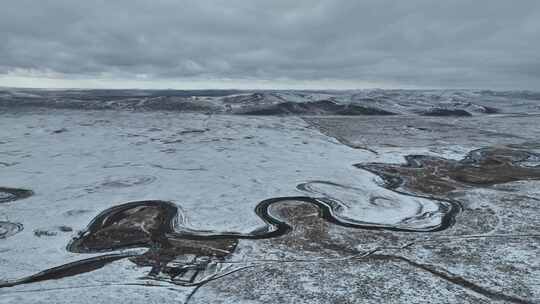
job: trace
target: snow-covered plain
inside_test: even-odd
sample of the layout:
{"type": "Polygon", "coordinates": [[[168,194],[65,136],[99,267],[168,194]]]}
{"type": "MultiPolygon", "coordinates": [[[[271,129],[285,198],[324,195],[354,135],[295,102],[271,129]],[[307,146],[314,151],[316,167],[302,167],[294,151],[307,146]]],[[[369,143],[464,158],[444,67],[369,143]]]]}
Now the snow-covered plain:
{"type": "MultiPolygon", "coordinates": [[[[339,202],[345,207],[341,215],[345,218],[377,225],[426,230],[441,223],[440,201],[406,195],[385,189],[376,176],[352,165],[366,162],[401,163],[407,154],[428,154],[457,159],[483,143],[473,140],[432,144],[436,134],[411,139],[401,146],[383,143],[375,134],[386,126],[403,131],[394,124],[400,118],[360,118],[353,123],[367,134],[339,132],[330,118],[269,117],[151,111],[133,112],[121,110],[79,110],[36,108],[4,109],[0,114],[0,187],[31,189],[35,194],[28,198],[0,204],[0,221],[22,224],[25,229],[0,240],[0,281],[21,278],[52,267],[100,254],[79,254],[66,251],[66,245],[103,210],[129,201],[160,200],[173,202],[183,211],[191,229],[248,233],[264,225],[253,209],[260,201],[274,197],[301,196],[320,197],[339,202]],[[308,182],[307,192],[296,186],[308,182]],[[358,143],[356,150],[342,143],[358,143]]],[[[349,303],[368,303],[374,298],[389,299],[385,292],[395,297],[396,281],[389,279],[385,285],[375,277],[393,276],[392,271],[376,261],[358,266],[341,260],[335,262],[347,264],[327,269],[329,265],[291,266],[290,283],[281,282],[284,270],[273,264],[262,270],[261,276],[270,271],[272,279],[258,277],[257,271],[239,272],[200,289],[190,301],[203,303],[314,302],[328,303],[328,299],[342,300],[349,303]],[[364,275],[375,282],[368,298],[347,295],[356,277],[364,275]],[[257,295],[258,289],[238,291],[250,276],[266,287],[266,293],[257,295]],[[326,272],[333,281],[324,283],[319,272],[326,272]],[[299,290],[308,293],[305,298],[294,296],[299,290]],[[227,284],[236,293],[223,290],[227,284]],[[334,287],[341,280],[349,282],[334,287]]],[[[148,269],[120,260],[95,271],[67,278],[0,289],[0,303],[183,303],[194,289],[147,278],[148,269]]],[[[364,252],[378,246],[401,247],[413,240],[452,236],[481,234],[487,215],[480,213],[478,223],[468,223],[475,215],[466,216],[448,231],[429,233],[348,230],[330,225],[327,229],[335,234],[331,238],[364,252]]],[[[400,268],[394,278],[412,278],[392,302],[412,301],[453,302],[490,301],[494,298],[452,285],[436,276],[428,278],[400,268]],[[443,292],[426,299],[423,285],[441,286],[443,292]]],[[[324,250],[312,252],[294,250],[296,245],[284,238],[282,243],[242,241],[230,261],[245,261],[266,258],[337,258],[324,250]]],[[[517,233],[533,235],[529,244],[520,244],[514,252],[508,247],[486,247],[492,256],[504,250],[525,259],[532,259],[538,248],[538,209],[522,202],[525,221],[532,223],[517,233]]],[[[513,270],[529,269],[519,283],[525,291],[503,290],[531,302],[540,300],[538,262],[528,261],[513,270]]],[[[493,207],[501,198],[496,190],[487,190],[494,199],[490,202],[475,192],[455,195],[472,210],[493,210],[498,214],[508,212],[508,206],[493,207]]],[[[527,181],[509,185],[531,201],[540,200],[536,181],[527,181]]],[[[521,134],[527,138],[500,138],[502,144],[535,140],[532,126],[521,134]]],[[[439,253],[431,253],[429,246],[406,256],[437,260],[439,253]]],[[[501,214],[494,229],[503,228],[512,235],[510,219],[501,214]]],[[[472,273],[472,279],[479,273],[453,264],[452,273],[472,273]]],[[[505,284],[503,277],[498,281],[483,283],[498,291],[498,284],[505,284]]],[[[486,260],[503,263],[490,255],[486,260]]],[[[493,135],[486,144],[499,140],[493,135]]],[[[520,133],[517,126],[507,132],[520,133]]]]}

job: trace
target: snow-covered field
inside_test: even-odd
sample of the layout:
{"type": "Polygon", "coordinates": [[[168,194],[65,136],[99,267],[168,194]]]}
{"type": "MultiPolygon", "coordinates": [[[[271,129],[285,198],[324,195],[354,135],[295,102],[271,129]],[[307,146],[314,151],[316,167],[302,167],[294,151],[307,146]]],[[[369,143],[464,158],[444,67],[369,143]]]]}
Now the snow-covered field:
{"type": "MultiPolygon", "coordinates": [[[[491,132],[507,132],[499,137],[490,133],[485,143],[470,137],[485,135],[475,127],[487,129],[481,120],[467,121],[461,137],[434,144],[442,135],[437,133],[436,118],[407,118],[405,127],[395,125],[401,118],[353,118],[349,121],[331,117],[313,118],[187,113],[165,111],[81,110],[37,108],[7,109],[0,112],[0,187],[29,189],[35,193],[30,197],[0,204],[0,222],[22,225],[22,231],[6,234],[0,240],[0,280],[12,280],[71,262],[103,254],[81,254],[69,252],[65,247],[103,210],[129,201],[159,200],[172,202],[184,213],[189,229],[249,233],[265,225],[253,209],[263,200],[278,197],[312,196],[339,203],[341,217],[377,226],[427,230],[441,223],[443,201],[399,193],[382,187],[378,176],[353,166],[358,163],[403,163],[407,154],[426,154],[460,160],[470,150],[486,145],[531,142],[538,138],[534,116],[521,118],[500,116],[498,126],[494,122],[491,132]],[[425,132],[425,123],[434,129],[420,138],[418,134],[425,132]],[[377,133],[390,137],[386,143],[377,133]],[[415,134],[402,135],[403,129],[415,134]],[[307,187],[296,187],[309,182],[307,187]]],[[[328,238],[351,249],[351,254],[363,254],[374,248],[383,246],[392,252],[412,242],[425,242],[402,254],[405,260],[367,260],[354,264],[332,246],[312,251],[324,237],[313,237],[299,230],[276,240],[241,240],[235,252],[225,260],[241,262],[253,267],[210,282],[199,290],[148,277],[149,268],[137,266],[124,258],[94,271],[64,278],[0,289],[0,303],[182,303],[187,299],[194,303],[330,303],[369,303],[376,298],[384,302],[447,303],[506,301],[536,302],[540,300],[539,221],[538,205],[540,198],[537,180],[504,184],[512,190],[482,189],[453,194],[463,205],[463,214],[457,217],[455,227],[439,232],[410,232],[350,229],[317,221],[329,234],[328,238]],[[481,241],[481,245],[461,245],[462,238],[454,244],[437,246],[445,237],[478,236],[488,232],[495,236],[506,233],[516,237],[510,241],[481,241]],[[253,264],[264,259],[291,259],[337,259],[333,268],[331,263],[253,264]],[[453,283],[449,278],[461,276],[481,286],[480,290],[453,283]],[[519,210],[513,210],[504,201],[518,198],[519,210]],[[434,272],[417,267],[422,262],[438,266],[434,272]],[[491,276],[478,265],[493,265],[491,276]],[[302,247],[289,238],[303,239],[302,247]],[[461,261],[451,255],[466,255],[461,261]]],[[[142,254],[144,248],[122,250],[142,254]]],[[[456,123],[457,119],[444,119],[445,124],[456,123]]]]}

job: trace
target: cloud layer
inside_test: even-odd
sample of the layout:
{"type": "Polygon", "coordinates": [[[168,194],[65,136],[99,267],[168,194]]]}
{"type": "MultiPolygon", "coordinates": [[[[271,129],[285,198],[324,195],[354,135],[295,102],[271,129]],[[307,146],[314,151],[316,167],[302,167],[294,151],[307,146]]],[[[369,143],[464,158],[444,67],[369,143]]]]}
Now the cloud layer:
{"type": "Polygon", "coordinates": [[[211,83],[219,86],[220,81],[243,86],[262,83],[284,87],[310,83],[315,86],[360,87],[367,85],[409,87],[540,88],[540,2],[535,0],[445,1],[420,0],[394,1],[377,0],[347,1],[326,0],[220,1],[163,0],[145,1],[132,0],[92,1],[53,0],[49,1],[9,0],[0,11],[0,81],[11,82],[15,79],[47,79],[89,81],[106,79],[120,82],[154,84],[211,83]]]}

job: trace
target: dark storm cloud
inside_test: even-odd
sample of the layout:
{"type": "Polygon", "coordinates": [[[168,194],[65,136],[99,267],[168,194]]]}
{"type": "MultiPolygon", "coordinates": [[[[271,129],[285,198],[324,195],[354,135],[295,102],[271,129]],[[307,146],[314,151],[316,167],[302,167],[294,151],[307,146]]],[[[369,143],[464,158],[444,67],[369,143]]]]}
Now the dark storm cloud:
{"type": "Polygon", "coordinates": [[[78,78],[109,77],[122,79],[141,78],[153,80],[166,79],[226,79],[263,80],[286,79],[302,81],[335,81],[391,83],[404,86],[538,88],[540,81],[540,2],[535,0],[445,1],[419,0],[395,1],[368,0],[358,1],[288,1],[188,1],[170,0],[136,1],[132,0],[112,1],[43,1],[9,0],[0,9],[0,73],[12,75],[59,75],[78,78]]]}

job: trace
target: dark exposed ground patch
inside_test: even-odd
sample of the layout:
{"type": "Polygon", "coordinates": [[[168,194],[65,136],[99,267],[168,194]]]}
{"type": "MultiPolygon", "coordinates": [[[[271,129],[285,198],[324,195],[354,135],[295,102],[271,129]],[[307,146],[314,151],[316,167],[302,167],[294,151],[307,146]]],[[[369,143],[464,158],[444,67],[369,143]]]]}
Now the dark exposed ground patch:
{"type": "Polygon", "coordinates": [[[471,151],[466,157],[459,161],[424,155],[410,155],[405,158],[407,163],[403,165],[393,165],[377,163],[357,164],[355,166],[369,171],[380,176],[383,180],[386,187],[393,189],[402,188],[411,193],[422,193],[439,197],[444,197],[451,191],[476,187],[484,187],[521,180],[540,180],[540,155],[529,151],[504,147],[493,147],[471,151]]]}
{"type": "Polygon", "coordinates": [[[34,231],[34,235],[37,237],[47,237],[56,236],[57,234],[57,232],[43,229],[35,229],[34,231]]]}
{"type": "Polygon", "coordinates": [[[434,108],[436,109],[431,109],[427,111],[421,112],[421,115],[426,116],[451,116],[466,117],[471,116],[473,115],[465,110],[459,109],[452,109],[434,108]]]}
{"type": "Polygon", "coordinates": [[[10,188],[4,187],[0,187],[0,203],[4,203],[18,200],[22,199],[27,198],[33,195],[33,191],[24,189],[10,188]]]}
{"type": "Polygon", "coordinates": [[[250,115],[343,115],[347,116],[366,115],[395,115],[395,113],[377,108],[362,106],[354,104],[339,104],[330,100],[321,100],[317,101],[300,103],[292,102],[287,102],[244,109],[237,114],[250,115]]]}

